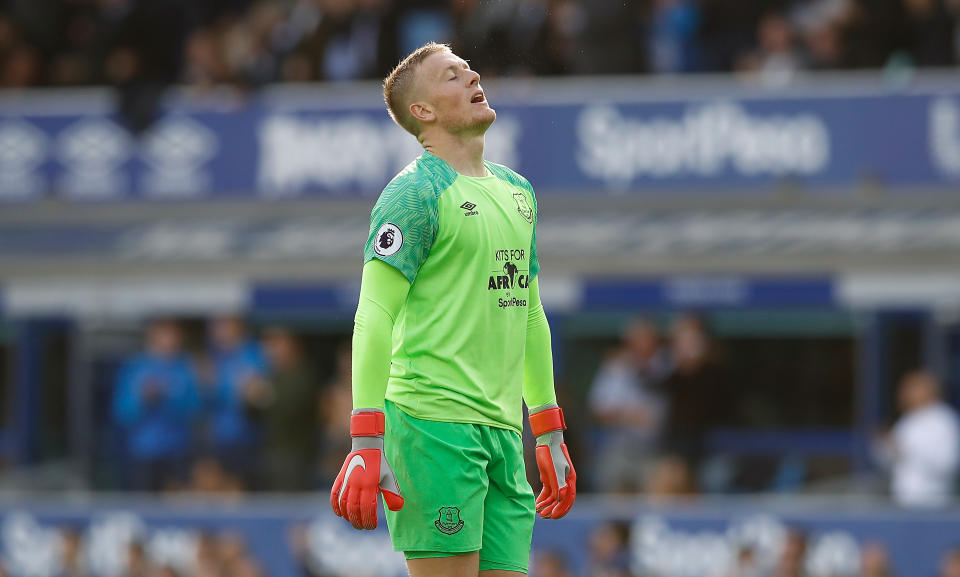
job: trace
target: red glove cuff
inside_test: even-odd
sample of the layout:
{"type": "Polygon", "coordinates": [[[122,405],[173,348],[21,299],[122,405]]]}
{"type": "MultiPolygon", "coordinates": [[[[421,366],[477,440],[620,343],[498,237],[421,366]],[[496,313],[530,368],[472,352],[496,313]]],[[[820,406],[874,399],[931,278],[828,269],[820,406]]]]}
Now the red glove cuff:
{"type": "Polygon", "coordinates": [[[351,415],[350,430],[351,437],[368,436],[377,436],[385,434],[385,417],[383,412],[379,411],[363,412],[351,415]]]}
{"type": "Polygon", "coordinates": [[[539,436],[548,432],[559,430],[565,430],[566,426],[562,410],[558,406],[529,415],[529,420],[534,436],[539,436]]]}

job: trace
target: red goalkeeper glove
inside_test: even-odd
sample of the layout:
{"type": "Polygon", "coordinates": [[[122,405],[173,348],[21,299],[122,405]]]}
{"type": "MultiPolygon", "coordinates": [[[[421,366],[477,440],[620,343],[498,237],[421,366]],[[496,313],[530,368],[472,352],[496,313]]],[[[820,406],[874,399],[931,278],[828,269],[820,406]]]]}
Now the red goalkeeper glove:
{"type": "Polygon", "coordinates": [[[562,517],[572,508],[576,495],[576,474],[563,439],[563,431],[566,427],[561,409],[554,404],[538,407],[529,417],[531,428],[537,439],[536,459],[543,488],[536,501],[536,510],[541,517],[556,519],[562,517]]]}
{"type": "Polygon", "coordinates": [[[335,514],[345,518],[357,529],[373,529],[377,527],[377,493],[382,494],[385,505],[391,510],[396,511],[402,508],[404,501],[394,473],[387,461],[383,451],[385,424],[383,411],[375,409],[358,409],[353,412],[351,419],[352,450],[347,456],[331,491],[331,505],[335,514]]]}

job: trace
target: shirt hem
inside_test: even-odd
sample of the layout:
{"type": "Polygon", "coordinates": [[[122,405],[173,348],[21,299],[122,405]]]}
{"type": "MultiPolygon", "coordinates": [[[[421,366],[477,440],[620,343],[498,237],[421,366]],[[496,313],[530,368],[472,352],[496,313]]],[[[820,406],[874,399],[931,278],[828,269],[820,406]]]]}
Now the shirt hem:
{"type": "Polygon", "coordinates": [[[427,415],[421,414],[407,406],[398,402],[394,399],[386,398],[385,400],[393,403],[396,407],[409,416],[421,420],[436,422],[459,423],[489,426],[512,431],[522,435],[522,428],[488,419],[471,419],[467,418],[457,419],[442,419],[427,415]]]}

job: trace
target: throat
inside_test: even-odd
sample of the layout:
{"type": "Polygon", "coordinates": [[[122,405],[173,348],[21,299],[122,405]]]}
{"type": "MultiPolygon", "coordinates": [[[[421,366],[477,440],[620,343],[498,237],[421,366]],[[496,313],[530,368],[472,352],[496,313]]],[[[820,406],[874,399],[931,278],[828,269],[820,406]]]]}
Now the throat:
{"type": "Polygon", "coordinates": [[[484,177],[489,175],[483,160],[484,140],[483,136],[461,139],[448,134],[447,138],[427,139],[423,142],[425,150],[445,161],[459,174],[472,177],[484,177]]]}

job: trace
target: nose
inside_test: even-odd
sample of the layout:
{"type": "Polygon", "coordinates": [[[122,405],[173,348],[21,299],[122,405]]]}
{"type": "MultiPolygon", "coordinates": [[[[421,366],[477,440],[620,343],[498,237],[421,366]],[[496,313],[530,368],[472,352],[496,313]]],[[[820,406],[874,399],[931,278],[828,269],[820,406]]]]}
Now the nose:
{"type": "Polygon", "coordinates": [[[470,79],[469,86],[479,85],[480,74],[473,70],[469,70],[469,77],[470,79]]]}

